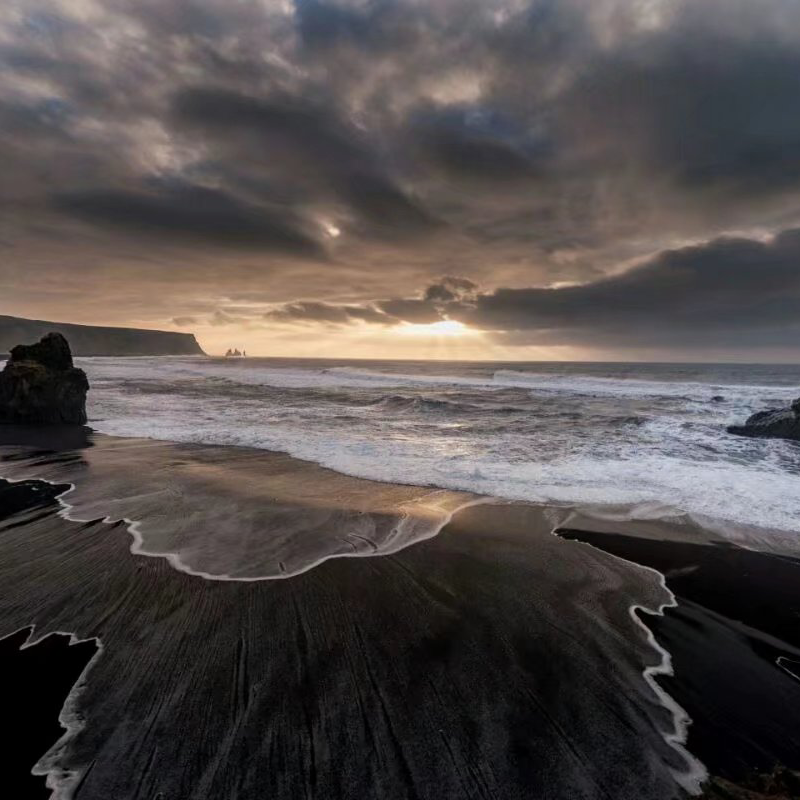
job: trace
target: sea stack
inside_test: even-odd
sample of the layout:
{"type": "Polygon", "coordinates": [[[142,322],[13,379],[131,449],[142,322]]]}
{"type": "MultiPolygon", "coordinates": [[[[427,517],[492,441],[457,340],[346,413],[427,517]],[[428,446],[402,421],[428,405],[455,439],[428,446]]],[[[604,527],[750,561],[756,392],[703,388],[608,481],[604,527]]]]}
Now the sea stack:
{"type": "Polygon", "coordinates": [[[89,388],[88,380],[84,371],[74,367],[69,344],[61,333],[48,333],[38,343],[31,345],[18,345],[12,348],[8,362],[0,375],[0,423],[47,424],[85,424],[87,420],[86,413],[86,394],[89,388]]]}
{"type": "Polygon", "coordinates": [[[728,432],[744,436],[766,438],[782,438],[800,441],[800,397],[793,402],[789,408],[777,409],[771,409],[759,412],[749,417],[743,425],[732,425],[727,428],[728,432]]]}

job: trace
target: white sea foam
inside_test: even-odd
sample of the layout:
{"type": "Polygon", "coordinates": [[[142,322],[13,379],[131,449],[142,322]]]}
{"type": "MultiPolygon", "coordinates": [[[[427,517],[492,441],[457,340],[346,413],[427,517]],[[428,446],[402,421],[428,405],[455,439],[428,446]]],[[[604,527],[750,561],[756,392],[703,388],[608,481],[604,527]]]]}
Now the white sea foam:
{"type": "Polygon", "coordinates": [[[641,508],[659,506],[666,513],[681,511],[744,524],[796,532],[800,513],[800,476],[780,472],[760,473],[747,466],[731,463],[682,461],[656,452],[634,459],[569,455],[546,463],[533,460],[506,460],[493,453],[481,458],[468,447],[454,453],[441,452],[435,444],[426,448],[424,441],[368,441],[342,435],[335,437],[311,431],[302,432],[266,422],[259,426],[239,425],[232,427],[217,419],[196,420],[190,417],[184,421],[134,416],[93,422],[97,428],[112,435],[148,437],[167,440],[265,448],[282,451],[353,476],[400,483],[418,483],[518,500],[572,504],[630,504],[641,508]]]}
{"type": "MultiPolygon", "coordinates": [[[[315,368],[287,368],[253,365],[249,362],[225,362],[217,361],[199,362],[183,361],[169,369],[171,379],[191,380],[196,379],[226,381],[243,385],[298,389],[303,388],[314,389],[363,388],[417,386],[461,386],[490,388],[503,386],[490,379],[472,378],[454,375],[416,375],[400,373],[386,373],[374,370],[345,367],[315,368]]],[[[93,366],[106,379],[151,380],[159,376],[159,364],[137,359],[127,363],[117,359],[80,359],[91,372],[93,366]]]]}
{"type": "MultiPolygon", "coordinates": [[[[178,540],[161,538],[164,533],[173,529],[176,515],[165,509],[157,520],[108,515],[101,519],[106,525],[122,521],[133,539],[129,549],[135,555],[164,559],[179,572],[213,581],[250,582],[287,579],[304,573],[333,558],[355,558],[390,555],[418,542],[434,537],[447,525],[458,511],[481,504],[493,502],[494,498],[454,494],[444,489],[423,490],[417,495],[391,507],[391,512],[396,518],[393,525],[378,537],[357,536],[361,546],[341,549],[342,538],[326,535],[321,542],[310,536],[311,528],[292,530],[302,537],[300,552],[293,552],[286,540],[281,541],[286,553],[269,548],[263,554],[251,547],[245,554],[246,560],[242,562],[235,548],[225,548],[225,555],[236,574],[219,568],[213,552],[202,552],[180,529],[178,540]],[[287,568],[286,560],[291,557],[291,566],[287,568]]],[[[60,507],[59,516],[72,522],[86,523],[98,520],[95,511],[90,517],[82,516],[80,503],[75,501],[76,483],[54,482],[46,478],[37,470],[35,462],[28,464],[23,460],[15,464],[22,471],[20,477],[15,477],[13,467],[9,465],[0,477],[12,483],[33,479],[65,488],[57,497],[60,507]]],[[[345,529],[355,519],[371,515],[385,516],[387,512],[382,506],[372,510],[353,510],[353,518],[340,520],[345,529]]],[[[213,515],[211,525],[199,526],[196,532],[207,543],[206,529],[213,526],[213,515]]],[[[146,495],[150,490],[140,484],[139,490],[146,495]]],[[[110,497],[105,502],[115,503],[115,498],[110,497]]],[[[254,498],[255,505],[262,505],[258,498],[254,498]]]]}
{"type": "Polygon", "coordinates": [[[799,393],[794,385],[743,383],[736,372],[714,374],[709,381],[680,380],[534,372],[470,368],[449,375],[439,366],[419,367],[419,373],[385,371],[358,366],[324,367],[297,362],[273,366],[273,362],[188,359],[83,359],[91,381],[90,424],[108,434],[279,450],[354,476],[394,482],[430,485],[517,500],[571,504],[628,504],[637,513],[685,513],[730,524],[770,528],[797,534],[800,526],[800,448],[788,442],[751,440],[726,434],[725,426],[766,405],[784,403],[799,393]],[[404,403],[393,402],[400,390],[404,403]]]}
{"type": "Polygon", "coordinates": [[[760,398],[764,395],[792,400],[798,393],[795,387],[782,387],[724,383],[712,384],[696,381],[661,381],[641,379],[574,375],[558,375],[507,370],[494,371],[494,383],[498,385],[542,391],[586,395],[601,395],[637,398],[661,397],[709,399],[712,394],[723,393],[733,394],[741,403],[742,396],[760,398]]]}
{"type": "Polygon", "coordinates": [[[96,371],[103,379],[156,380],[167,378],[171,380],[219,380],[246,385],[260,385],[281,388],[335,389],[339,388],[446,387],[460,387],[480,389],[520,388],[551,393],[632,397],[655,397],[659,396],[708,398],[709,394],[717,391],[756,397],[766,396],[791,400],[797,395],[797,387],[723,382],[710,384],[698,381],[671,381],[545,373],[504,369],[495,370],[479,377],[460,374],[408,373],[349,366],[320,367],[274,367],[263,361],[233,361],[190,359],[174,360],[88,358],[79,360],[92,372],[96,371]]]}
{"type": "MultiPolygon", "coordinates": [[[[659,656],[660,660],[658,664],[646,666],[642,673],[644,679],[661,704],[672,715],[673,731],[664,733],[665,742],[679,754],[686,764],[685,771],[673,771],[673,775],[677,783],[690,795],[696,795],[700,793],[702,785],[708,779],[708,771],[703,763],[687,750],[688,731],[692,721],[688,713],[658,682],[657,677],[673,676],[674,672],[671,654],[659,643],[639,612],[652,616],[664,616],[665,609],[678,607],[677,598],[667,585],[665,576],[653,568],[633,562],[616,555],[610,555],[611,558],[627,563],[636,569],[651,574],[655,577],[668,599],[654,608],[636,604],[631,605],[628,610],[633,621],[643,632],[649,645],[659,656]]],[[[570,516],[561,522],[562,527],[569,526],[570,516]]],[[[578,545],[595,548],[593,545],[577,540],[578,545]]],[[[557,535],[555,528],[552,534],[557,535]]]]}

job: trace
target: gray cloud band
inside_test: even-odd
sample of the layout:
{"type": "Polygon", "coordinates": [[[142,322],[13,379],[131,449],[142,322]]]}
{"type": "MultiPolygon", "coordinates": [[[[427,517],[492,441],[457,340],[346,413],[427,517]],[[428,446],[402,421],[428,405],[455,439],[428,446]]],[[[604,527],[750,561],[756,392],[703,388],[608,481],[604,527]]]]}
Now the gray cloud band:
{"type": "MultiPolygon", "coordinates": [[[[533,289],[502,288],[482,293],[472,282],[450,277],[428,287],[421,297],[379,300],[361,309],[371,321],[424,323],[453,318],[480,330],[506,334],[504,342],[548,344],[585,342],[592,338],[605,344],[627,345],[634,343],[676,345],[720,340],[737,342],[782,343],[787,333],[800,331],[800,229],[790,229],[766,241],[725,237],[703,244],[662,253],[626,273],[579,286],[533,289]],[[384,318],[374,316],[375,307],[383,311],[384,318]]],[[[352,306],[308,303],[292,305],[278,314],[294,321],[315,320],[347,325],[359,319],[352,306]]]]}

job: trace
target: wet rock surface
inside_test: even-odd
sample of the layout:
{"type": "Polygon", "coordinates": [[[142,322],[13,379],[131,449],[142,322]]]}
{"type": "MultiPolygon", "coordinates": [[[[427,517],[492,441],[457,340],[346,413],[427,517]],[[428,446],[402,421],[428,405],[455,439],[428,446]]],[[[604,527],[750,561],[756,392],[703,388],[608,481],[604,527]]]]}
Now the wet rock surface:
{"type": "Polygon", "coordinates": [[[44,424],[75,424],[82,425],[86,423],[86,394],[89,388],[88,380],[84,371],[74,367],[70,348],[66,339],[60,333],[49,333],[36,344],[15,346],[3,371],[0,375],[0,422],[44,424]]]}
{"type": "Polygon", "coordinates": [[[743,425],[732,425],[727,428],[728,432],[744,436],[766,438],[782,438],[800,441],[800,397],[793,402],[789,408],[779,409],[770,409],[751,415],[743,425]]]}

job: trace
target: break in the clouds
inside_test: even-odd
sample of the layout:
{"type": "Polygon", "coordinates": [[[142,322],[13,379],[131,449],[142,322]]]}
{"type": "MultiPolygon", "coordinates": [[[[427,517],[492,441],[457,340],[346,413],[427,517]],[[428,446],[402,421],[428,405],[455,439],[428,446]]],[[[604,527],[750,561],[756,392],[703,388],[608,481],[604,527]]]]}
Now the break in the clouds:
{"type": "Polygon", "coordinates": [[[4,312],[94,322],[245,330],[318,326],[323,331],[458,319],[499,345],[596,346],[622,353],[637,343],[673,355],[701,343],[743,354],[749,347],[796,348],[799,256],[795,228],[800,225],[800,6],[793,0],[434,0],[428,2],[377,0],[242,0],[10,0],[0,8],[0,132],[4,177],[0,192],[0,269],[4,312]]]}
{"type": "MultiPolygon", "coordinates": [[[[790,229],[764,241],[742,238],[722,237],[703,244],[663,252],[622,273],[579,285],[550,288],[499,288],[485,292],[470,281],[449,277],[429,286],[419,297],[379,300],[359,310],[372,316],[380,308],[383,324],[427,324],[452,319],[493,334],[509,345],[580,345],[589,340],[624,351],[641,347],[675,346],[698,347],[785,345],[788,337],[800,337],[800,229],[790,229]]],[[[325,304],[323,313],[312,304],[300,303],[277,310],[273,314],[291,313],[294,320],[348,324],[359,318],[356,307],[325,304]]]]}

